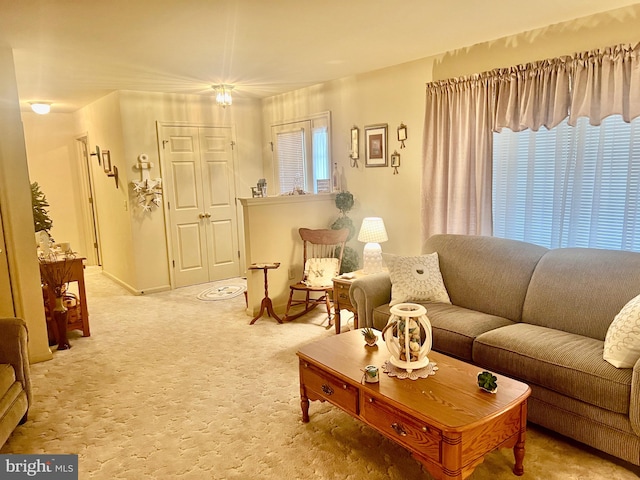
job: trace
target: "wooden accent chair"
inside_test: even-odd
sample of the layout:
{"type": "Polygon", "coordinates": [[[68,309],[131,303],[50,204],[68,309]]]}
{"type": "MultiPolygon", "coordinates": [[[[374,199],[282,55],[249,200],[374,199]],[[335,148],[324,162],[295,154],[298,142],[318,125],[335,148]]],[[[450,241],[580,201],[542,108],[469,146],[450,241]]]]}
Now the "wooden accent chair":
{"type": "Polygon", "coordinates": [[[332,323],[331,310],[333,294],[333,285],[332,278],[339,274],[345,245],[349,232],[347,228],[338,230],[326,229],[316,229],[300,228],[299,233],[303,243],[303,263],[304,267],[303,278],[298,282],[290,286],[290,293],[285,315],[283,321],[291,321],[309,312],[319,305],[326,305],[330,327],[332,323]],[[290,314],[291,307],[305,305],[302,310],[294,314],[290,314]],[[293,298],[297,293],[304,294],[304,298],[293,298]],[[321,296],[313,298],[312,294],[321,296]]]}

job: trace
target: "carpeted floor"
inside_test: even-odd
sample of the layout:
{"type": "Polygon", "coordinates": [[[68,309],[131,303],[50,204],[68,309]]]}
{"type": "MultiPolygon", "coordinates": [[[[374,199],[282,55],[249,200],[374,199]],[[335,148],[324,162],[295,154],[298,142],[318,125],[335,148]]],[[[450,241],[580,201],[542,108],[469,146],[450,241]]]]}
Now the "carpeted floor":
{"type": "MultiPolygon", "coordinates": [[[[266,316],[251,327],[244,311],[244,296],[213,302],[201,302],[195,297],[207,287],[200,285],[152,295],[132,296],[92,267],[86,271],[92,337],[84,338],[71,334],[72,349],[54,353],[54,360],[31,366],[35,399],[26,424],[17,428],[0,453],[78,453],[80,479],[323,479],[414,480],[431,478],[407,452],[331,405],[312,402],[310,424],[301,423],[296,351],[301,345],[335,333],[325,329],[321,312],[282,326],[266,316]]],[[[531,426],[527,438],[524,479],[595,479],[624,480],[638,478],[635,469],[531,426]]],[[[516,478],[511,472],[513,453],[508,449],[490,454],[471,476],[472,480],[499,480],[516,478]]]]}

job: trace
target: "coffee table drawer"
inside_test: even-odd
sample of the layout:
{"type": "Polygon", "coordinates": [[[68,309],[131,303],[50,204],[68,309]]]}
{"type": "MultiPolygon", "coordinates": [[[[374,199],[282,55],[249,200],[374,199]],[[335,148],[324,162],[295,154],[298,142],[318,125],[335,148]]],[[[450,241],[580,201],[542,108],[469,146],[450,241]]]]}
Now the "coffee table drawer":
{"type": "Polygon", "coordinates": [[[324,399],[342,408],[355,415],[358,415],[358,398],[359,394],[358,389],[342,381],[338,378],[328,373],[321,370],[308,362],[300,361],[300,367],[301,381],[307,391],[307,396],[312,399],[311,392],[315,393],[320,400],[324,399]]]}
{"type": "Polygon", "coordinates": [[[441,444],[442,436],[440,431],[411,416],[401,413],[394,407],[380,399],[365,392],[363,396],[363,404],[361,410],[361,416],[374,427],[395,441],[414,451],[439,463],[441,462],[441,444]]]}

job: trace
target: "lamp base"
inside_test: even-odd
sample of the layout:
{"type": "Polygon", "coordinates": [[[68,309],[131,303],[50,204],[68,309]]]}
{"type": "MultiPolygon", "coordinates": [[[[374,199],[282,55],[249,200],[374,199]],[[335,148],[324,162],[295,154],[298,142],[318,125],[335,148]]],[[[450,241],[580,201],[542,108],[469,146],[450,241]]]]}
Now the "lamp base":
{"type": "Polygon", "coordinates": [[[366,274],[370,274],[379,272],[383,270],[382,249],[378,243],[366,243],[363,252],[363,272],[366,274]]]}

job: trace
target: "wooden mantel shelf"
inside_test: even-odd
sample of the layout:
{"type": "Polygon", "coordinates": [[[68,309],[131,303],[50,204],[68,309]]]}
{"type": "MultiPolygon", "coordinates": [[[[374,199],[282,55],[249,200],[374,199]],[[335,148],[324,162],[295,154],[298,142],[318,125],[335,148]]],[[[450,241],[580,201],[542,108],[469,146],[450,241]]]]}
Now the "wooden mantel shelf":
{"type": "Polygon", "coordinates": [[[330,198],[334,198],[335,194],[331,193],[325,193],[323,194],[291,195],[283,195],[277,196],[238,198],[242,206],[261,206],[268,205],[287,204],[309,202],[325,201],[330,198]]]}

